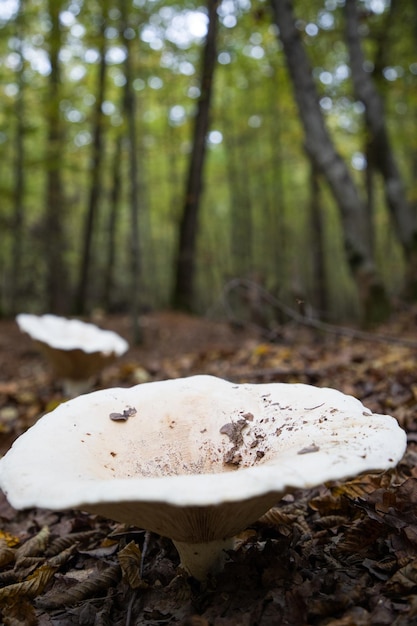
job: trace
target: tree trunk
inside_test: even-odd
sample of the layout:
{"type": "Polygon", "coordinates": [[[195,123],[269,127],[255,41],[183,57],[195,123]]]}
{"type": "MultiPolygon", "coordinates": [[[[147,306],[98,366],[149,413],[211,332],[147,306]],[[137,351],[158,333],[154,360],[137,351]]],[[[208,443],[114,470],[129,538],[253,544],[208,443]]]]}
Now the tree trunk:
{"type": "Polygon", "coordinates": [[[105,32],[107,24],[107,16],[104,8],[101,18],[101,26],[99,35],[100,47],[100,61],[98,71],[97,91],[93,119],[93,136],[90,175],[90,185],[88,205],[85,218],[83,243],[75,305],[75,313],[85,314],[87,306],[87,297],[89,286],[89,279],[91,271],[92,244],[95,224],[100,201],[101,180],[102,176],[104,114],[102,108],[105,95],[106,61],[106,41],[105,32]]]}
{"type": "Polygon", "coordinates": [[[23,28],[24,4],[22,0],[16,19],[16,38],[19,43],[18,51],[20,63],[17,77],[18,91],[15,110],[16,120],[14,173],[13,222],[13,237],[11,254],[10,299],[10,310],[12,314],[18,313],[20,309],[22,260],[24,233],[25,209],[24,203],[25,177],[24,157],[25,149],[24,145],[25,127],[25,105],[24,100],[25,80],[24,76],[25,66],[23,52],[23,44],[24,37],[23,28]]]}
{"type": "Polygon", "coordinates": [[[365,59],[361,44],[356,0],[346,0],[345,5],[346,27],[346,37],[350,58],[353,84],[356,98],[362,101],[365,107],[365,119],[367,130],[370,136],[370,145],[375,166],[381,174],[384,182],[386,199],[396,230],[398,238],[402,246],[407,264],[406,291],[411,298],[417,299],[417,222],[415,214],[407,200],[402,178],[392,148],[386,126],[383,102],[370,73],[364,69],[365,59]]]}
{"type": "Polygon", "coordinates": [[[68,286],[67,280],[68,276],[65,261],[66,242],[65,237],[65,223],[66,207],[62,179],[62,165],[64,140],[60,112],[60,87],[61,79],[59,59],[59,55],[61,48],[61,30],[59,18],[62,7],[62,2],[54,0],[48,0],[48,8],[51,25],[48,38],[50,67],[48,100],[45,105],[47,121],[47,168],[45,208],[45,231],[44,235],[45,247],[46,275],[46,305],[49,312],[62,314],[68,312],[69,307],[68,286]]]}
{"type": "Polygon", "coordinates": [[[115,148],[113,160],[112,172],[113,176],[110,194],[110,203],[108,221],[106,232],[107,237],[106,248],[106,262],[104,270],[103,305],[106,311],[110,310],[113,302],[112,291],[114,284],[114,278],[116,254],[116,241],[117,221],[121,191],[121,148],[122,138],[119,133],[115,142],[115,148]]]}
{"type": "Polygon", "coordinates": [[[319,317],[322,317],[327,312],[328,304],[327,279],[325,257],[325,239],[323,217],[323,213],[321,205],[320,186],[320,175],[316,168],[312,165],[310,175],[310,215],[311,233],[312,239],[310,243],[312,247],[312,264],[314,299],[314,303],[318,310],[319,317]]]}
{"type": "Polygon", "coordinates": [[[376,269],[366,236],[366,210],[346,164],[336,150],[325,125],[320,107],[319,100],[308,57],[295,24],[291,0],[271,0],[293,87],[295,96],[304,130],[306,151],[313,165],[320,171],[327,182],[338,205],[343,225],[344,241],[348,264],[357,286],[364,323],[373,323],[385,318],[390,310],[385,290],[376,269]]]}
{"type": "Polygon", "coordinates": [[[233,276],[249,277],[253,268],[253,239],[252,206],[248,173],[242,173],[241,163],[246,161],[243,157],[245,140],[244,136],[234,123],[239,115],[231,100],[225,104],[224,119],[224,125],[229,129],[224,141],[226,157],[226,168],[230,198],[231,224],[230,232],[231,268],[233,276]]]}
{"type": "Polygon", "coordinates": [[[139,322],[141,275],[141,255],[139,233],[140,191],[137,136],[136,123],[136,106],[135,95],[132,83],[134,79],[132,63],[132,48],[130,35],[126,36],[128,32],[128,12],[130,4],[127,0],[123,0],[122,7],[122,37],[126,52],[126,57],[124,66],[126,83],[124,89],[124,112],[126,120],[127,141],[129,161],[129,183],[130,227],[130,291],[129,295],[132,326],[132,341],[136,344],[140,343],[142,339],[139,322]]]}
{"type": "Polygon", "coordinates": [[[367,233],[369,245],[373,255],[375,254],[375,185],[374,181],[375,177],[375,168],[373,152],[370,146],[369,137],[367,137],[365,147],[366,167],[364,173],[364,180],[366,192],[367,224],[367,233]]]}
{"type": "Polygon", "coordinates": [[[209,127],[209,118],[213,87],[213,82],[217,51],[217,31],[218,19],[217,14],[218,0],[208,0],[208,29],[203,54],[201,76],[201,91],[195,119],[193,145],[190,159],[183,211],[179,229],[179,237],[175,273],[175,282],[172,300],[173,307],[190,311],[193,307],[196,255],[196,246],[198,227],[198,218],[203,180],[203,173],[206,151],[206,140],[209,127]]]}

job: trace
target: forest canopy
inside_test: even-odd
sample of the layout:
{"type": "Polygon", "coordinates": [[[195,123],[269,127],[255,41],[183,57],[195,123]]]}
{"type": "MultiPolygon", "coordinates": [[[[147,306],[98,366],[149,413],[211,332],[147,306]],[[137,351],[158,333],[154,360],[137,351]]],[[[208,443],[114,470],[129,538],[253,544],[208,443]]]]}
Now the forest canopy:
{"type": "Polygon", "coordinates": [[[270,1],[230,0],[200,2],[44,0],[1,0],[0,5],[0,184],[1,196],[0,219],[1,315],[12,315],[21,311],[87,314],[97,308],[119,311],[180,306],[200,313],[220,308],[225,286],[235,279],[250,281],[291,307],[301,298],[321,319],[383,318],[396,298],[417,298],[417,87],[417,4],[411,0],[274,0],[270,1]]]}

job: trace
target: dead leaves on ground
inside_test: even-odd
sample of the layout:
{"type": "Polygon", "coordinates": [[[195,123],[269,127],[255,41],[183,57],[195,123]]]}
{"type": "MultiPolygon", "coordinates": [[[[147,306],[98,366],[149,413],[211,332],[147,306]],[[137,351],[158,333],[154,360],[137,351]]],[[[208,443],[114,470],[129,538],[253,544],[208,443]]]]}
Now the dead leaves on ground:
{"type": "MultiPolygon", "coordinates": [[[[45,525],[37,532],[22,542],[6,530],[0,534],[0,614],[3,624],[38,624],[43,615],[52,615],[67,611],[68,607],[80,605],[89,598],[101,598],[117,585],[123,576],[131,588],[137,588],[141,582],[138,578],[139,566],[135,577],[132,566],[140,557],[140,550],[133,541],[119,552],[119,560],[114,556],[120,546],[118,541],[106,537],[111,534],[110,526],[94,528],[55,537],[53,535],[68,527],[68,522],[59,522],[51,527],[45,525]]],[[[86,515],[83,520],[90,525],[95,523],[86,515]]],[[[73,515],[74,525],[81,520],[73,515]]]]}
{"type": "MultiPolygon", "coordinates": [[[[294,550],[292,559],[296,566],[295,571],[303,577],[296,584],[306,604],[302,623],[352,625],[394,624],[404,626],[412,622],[417,604],[417,479],[392,473],[359,477],[343,485],[333,485],[320,488],[317,495],[304,494],[293,503],[272,510],[258,522],[270,528],[275,521],[279,528],[288,518],[292,530],[286,535],[291,543],[281,542],[281,553],[294,550]],[[294,512],[298,510],[298,515],[294,521],[294,512]]],[[[298,624],[284,611],[282,623],[298,624]]],[[[263,574],[269,581],[274,568],[266,566],[263,574]]],[[[287,584],[291,577],[287,574],[287,584]]]]}
{"type": "MultiPolygon", "coordinates": [[[[5,626],[92,624],[126,625],[129,613],[130,625],[182,624],[186,626],[270,626],[274,625],[355,626],[385,625],[406,626],[417,621],[417,357],[410,348],[315,335],[285,328],[278,344],[250,340],[238,345],[212,349],[158,359],[157,366],[146,367],[140,362],[110,368],[98,383],[106,386],[129,385],[145,380],[209,373],[240,382],[299,382],[334,387],[360,398],[372,411],[394,414],[407,431],[410,443],[407,454],[396,470],[385,474],[367,474],[343,484],[333,484],[288,496],[237,539],[237,548],[213,585],[203,589],[177,574],[178,557],[170,541],[153,536],[143,555],[144,534],[120,528],[107,521],[69,512],[47,516],[35,511],[15,514],[0,497],[0,613],[5,626]]],[[[10,380],[0,384],[0,436],[15,436],[48,407],[48,403],[61,401],[53,388],[28,377],[23,381],[10,380]]]]}

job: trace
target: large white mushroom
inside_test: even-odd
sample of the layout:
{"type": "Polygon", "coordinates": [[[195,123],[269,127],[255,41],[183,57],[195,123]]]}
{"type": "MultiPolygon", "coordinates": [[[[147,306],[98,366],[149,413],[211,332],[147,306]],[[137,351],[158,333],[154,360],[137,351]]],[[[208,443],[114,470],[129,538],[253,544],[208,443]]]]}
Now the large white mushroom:
{"type": "Polygon", "coordinates": [[[95,325],[75,319],[69,319],[50,314],[40,316],[22,313],[16,316],[17,323],[21,331],[27,333],[46,357],[56,374],[62,381],[65,395],[72,397],[90,389],[92,377],[118,357],[125,353],[129,347],[127,342],[115,332],[101,329],[95,325]]]}
{"type": "Polygon", "coordinates": [[[299,384],[236,384],[211,376],[195,376],[187,378],[148,383],[129,388],[117,388],[98,391],[70,400],[42,418],[17,440],[0,462],[0,485],[12,505],[18,509],[39,507],[57,510],[79,509],[149,530],[171,538],[178,549],[183,567],[201,581],[219,565],[223,551],[232,546],[232,537],[262,515],[287,492],[354,475],[371,470],[385,470],[396,465],[405,451],[406,435],[393,417],[371,413],[356,399],[332,389],[299,384]]]}

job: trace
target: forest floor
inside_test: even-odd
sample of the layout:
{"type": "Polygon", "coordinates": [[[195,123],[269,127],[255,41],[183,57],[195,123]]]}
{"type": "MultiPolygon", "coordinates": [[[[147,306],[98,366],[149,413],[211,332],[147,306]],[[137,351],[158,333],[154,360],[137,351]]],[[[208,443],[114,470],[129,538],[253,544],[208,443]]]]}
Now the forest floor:
{"type": "MultiPolygon", "coordinates": [[[[237,549],[231,553],[223,571],[205,587],[178,573],[178,555],[169,540],[142,531],[83,513],[40,510],[14,511],[0,492],[0,615],[4,625],[66,626],[72,624],[127,626],[173,624],[193,626],[362,626],[417,625],[417,310],[409,310],[397,315],[376,334],[399,338],[400,343],[318,332],[293,322],[280,327],[273,342],[267,341],[259,330],[170,312],[151,313],[140,318],[144,341],[102,372],[95,382],[96,389],[204,373],[213,374],[237,382],[297,382],[333,387],[357,397],[373,412],[393,414],[408,434],[407,454],[395,470],[381,474],[366,474],[343,483],[334,483],[286,496],[275,508],[239,536],[237,549]],[[132,542],[143,551],[143,574],[139,581],[118,557],[132,542]],[[415,341],[415,345],[402,345],[405,340],[415,341]]],[[[45,361],[27,336],[20,333],[13,320],[0,320],[0,455],[5,453],[15,438],[64,398],[45,361]]],[[[100,319],[102,327],[114,329],[129,340],[129,319],[119,316],[100,319]]]]}

